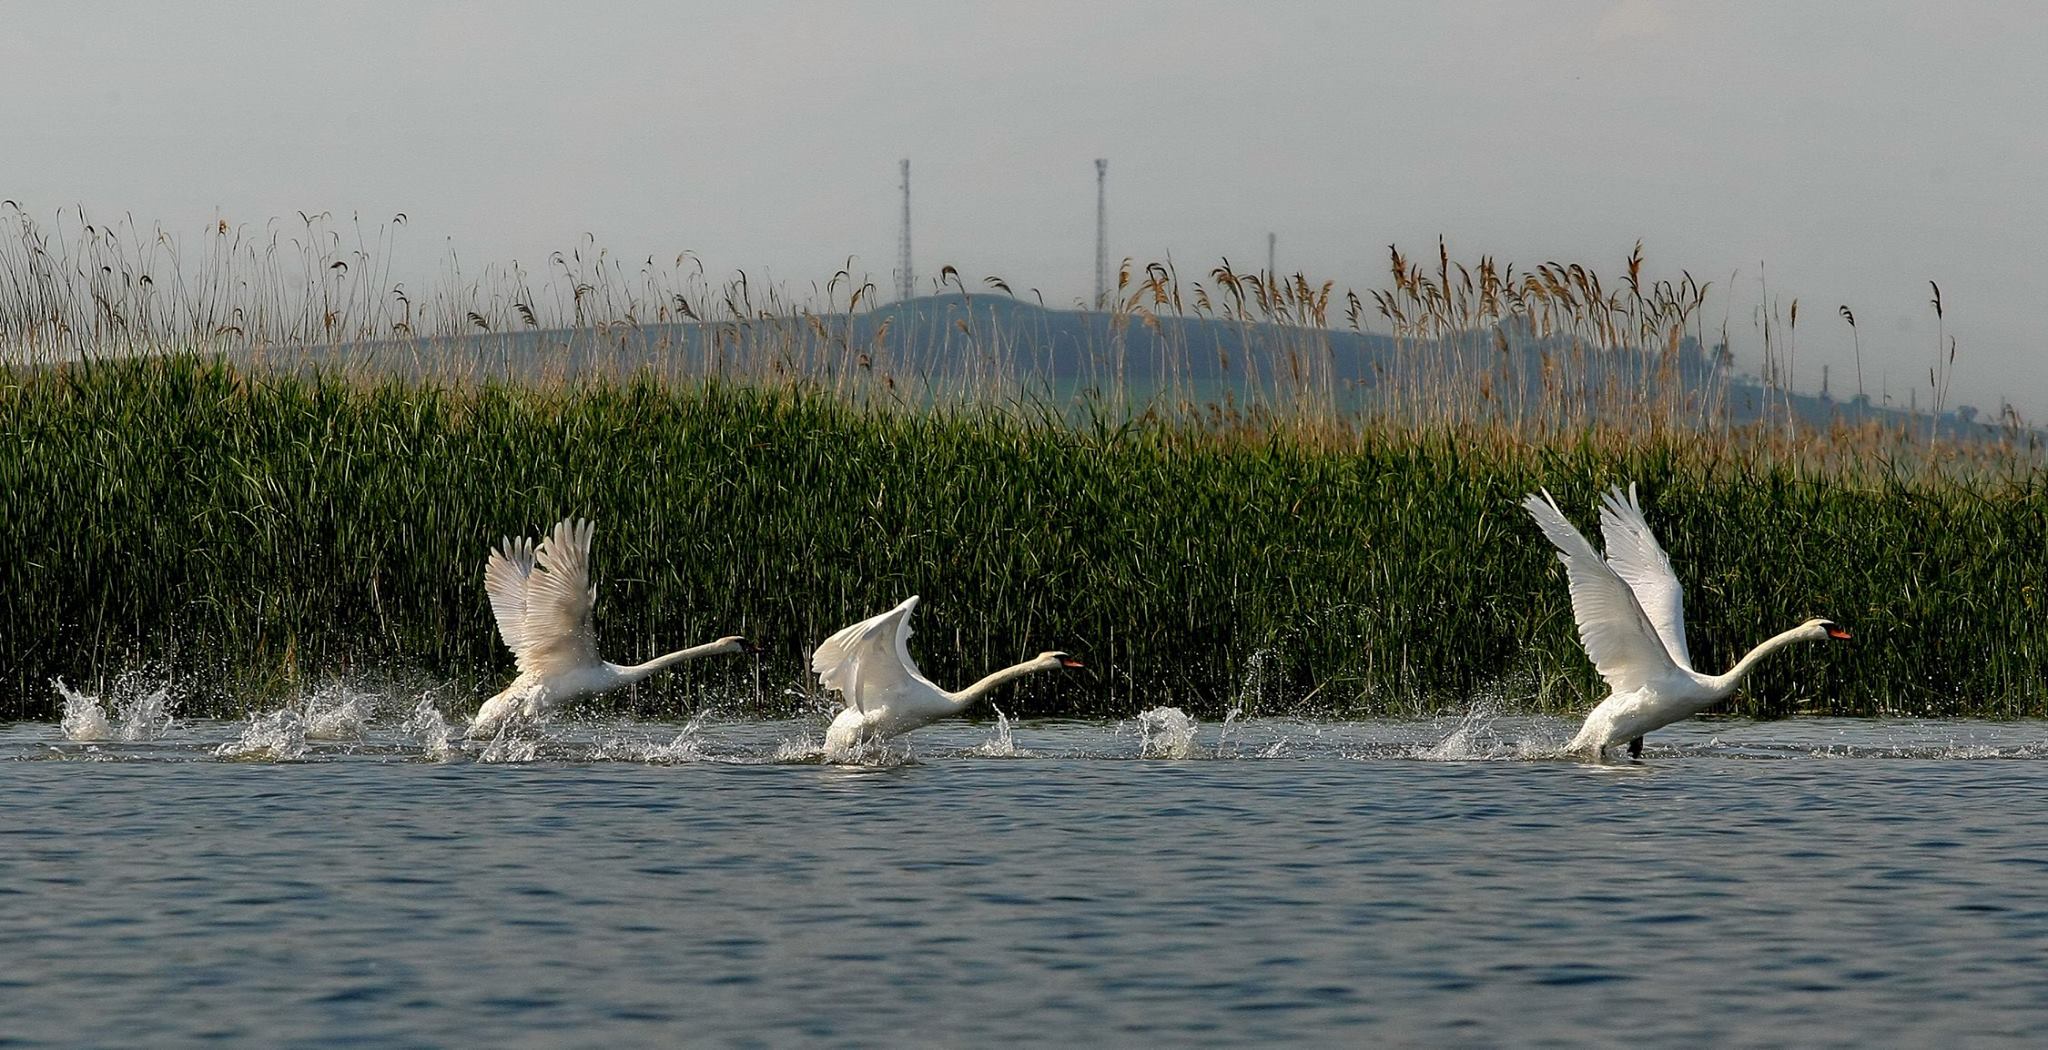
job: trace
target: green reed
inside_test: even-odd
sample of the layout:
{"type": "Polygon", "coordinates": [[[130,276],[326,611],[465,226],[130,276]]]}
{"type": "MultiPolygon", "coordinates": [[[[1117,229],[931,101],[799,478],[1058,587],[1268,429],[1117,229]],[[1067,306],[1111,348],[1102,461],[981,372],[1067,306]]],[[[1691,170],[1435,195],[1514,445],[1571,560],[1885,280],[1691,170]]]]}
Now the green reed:
{"type": "Polygon", "coordinates": [[[1747,445],[1707,445],[1680,433],[1621,434],[1597,429],[1535,443],[1494,428],[1074,413],[1028,402],[878,406],[811,385],[629,379],[514,386],[283,373],[176,354],[0,369],[0,599],[0,715],[49,717],[52,676],[90,683],[148,661],[168,665],[191,684],[194,706],[225,711],[322,675],[398,675],[452,683],[458,708],[508,673],[479,580],[489,545],[573,514],[598,519],[599,633],[607,656],[628,660],[737,631],[767,643],[758,692],[746,661],[708,661],[612,703],[671,713],[713,703],[782,711],[810,704],[805,656],[829,631],[917,592],[925,596],[912,649],[931,677],[952,684],[1045,648],[1072,649],[1091,670],[1030,681],[1004,708],[1025,714],[1120,715],[1165,702],[1205,712],[1414,713],[1485,697],[1531,709],[1580,709],[1598,690],[1575,638],[1559,568],[1515,501],[1544,484],[1586,525],[1596,486],[1635,479],[1686,586],[1694,654],[1718,669],[1760,638],[1815,614],[1835,617],[1858,633],[1851,644],[1802,647],[1764,665],[1738,709],[2039,715],[2048,704],[2048,618],[2039,614],[2048,496],[2030,469],[1899,470],[1747,445]]]}
{"type": "MultiPolygon", "coordinates": [[[[808,292],[707,276],[691,256],[627,261],[585,242],[535,268],[460,264],[423,288],[394,281],[390,262],[404,216],[371,229],[318,214],[253,226],[221,222],[193,244],[156,229],[62,214],[49,228],[1,206],[0,529],[16,554],[0,571],[0,714],[48,714],[52,675],[90,683],[143,664],[168,667],[218,711],[333,673],[446,683],[456,708],[506,675],[478,578],[489,545],[574,513],[599,519],[600,629],[608,655],[625,660],[739,630],[772,646],[758,676],[743,660],[697,664],[612,703],[668,713],[716,702],[780,711],[811,704],[803,657],[830,630],[920,592],[920,661],[940,681],[960,681],[1049,646],[1084,653],[1092,671],[1031,681],[1008,706],[1029,713],[1120,714],[1161,702],[1217,711],[1414,712],[1490,697],[1514,707],[1577,709],[1595,694],[1553,559],[1515,502],[1545,484],[1586,524],[1596,487],[1636,479],[1687,586],[1694,652],[1717,668],[1759,638],[1816,613],[1857,629],[1856,644],[1804,649],[1767,663],[1742,702],[1750,711],[2041,712],[2037,567],[2043,550],[2037,435],[2009,413],[1970,441],[1852,410],[1825,429],[1802,423],[1793,405],[1799,301],[1761,311],[1763,422],[1731,425],[1729,369],[1704,360],[1709,286],[1647,271],[1639,245],[1617,277],[1554,261],[1532,268],[1391,255],[1388,284],[1361,294],[1301,276],[1125,264],[1110,310],[1092,315],[1082,374],[1056,392],[1034,377],[1056,337],[1043,311],[1006,330],[988,310],[1036,296],[945,268],[933,285],[960,305],[892,312],[851,264],[808,292]],[[1338,376],[1335,335],[1377,320],[1388,342],[1364,396],[1338,376]],[[488,365],[489,343],[516,335],[539,347],[513,367],[488,365]],[[1138,332],[1159,369],[1147,390],[1125,382],[1138,332]]],[[[1932,370],[1928,403],[1940,404],[1947,373],[1932,370]]]]}

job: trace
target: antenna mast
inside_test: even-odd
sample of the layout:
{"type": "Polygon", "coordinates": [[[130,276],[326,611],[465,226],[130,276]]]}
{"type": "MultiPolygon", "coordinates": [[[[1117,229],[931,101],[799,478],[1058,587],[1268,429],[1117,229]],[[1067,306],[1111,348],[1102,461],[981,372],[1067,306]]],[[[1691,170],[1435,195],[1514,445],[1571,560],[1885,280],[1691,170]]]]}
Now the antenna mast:
{"type": "Polygon", "coordinates": [[[1095,307],[1100,310],[1108,306],[1108,255],[1106,235],[1106,173],[1108,161],[1102,157],[1094,160],[1098,179],[1097,228],[1095,259],[1095,307]]]}
{"type": "Polygon", "coordinates": [[[908,301],[916,293],[912,263],[910,177],[910,160],[906,158],[900,161],[901,179],[902,209],[897,278],[899,301],[908,301]]]}

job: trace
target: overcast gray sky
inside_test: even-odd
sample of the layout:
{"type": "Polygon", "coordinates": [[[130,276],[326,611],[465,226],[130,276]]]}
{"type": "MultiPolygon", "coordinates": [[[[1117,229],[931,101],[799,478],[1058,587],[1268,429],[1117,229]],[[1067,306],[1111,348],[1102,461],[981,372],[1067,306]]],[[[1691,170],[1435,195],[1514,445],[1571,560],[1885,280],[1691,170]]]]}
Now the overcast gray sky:
{"type": "Polygon", "coordinates": [[[1798,385],[1812,388],[1825,361],[1840,393],[1851,351],[1834,306],[1847,302],[1862,321],[1870,385],[1924,383],[1934,339],[1927,281],[1941,282],[1958,351],[1959,398],[1991,408],[2008,395],[2032,417],[2048,416],[2048,340],[2040,329],[2048,207],[2048,5],[2020,3],[1761,3],[1595,0],[1530,3],[1258,3],[495,4],[5,5],[0,47],[0,192],[45,220],[63,206],[199,233],[218,214],[238,223],[318,209],[372,220],[407,211],[400,267],[432,272],[450,242],[466,260],[538,263],[586,233],[625,257],[693,250],[715,270],[742,268],[799,284],[826,277],[852,254],[886,287],[896,251],[898,158],[913,158],[917,269],[999,274],[1063,303],[1089,291],[1093,252],[1093,157],[1110,157],[1111,253],[1205,268],[1222,255],[1259,266],[1267,230],[1279,234],[1281,266],[1363,289],[1383,281],[1388,242],[1427,255],[1441,233],[1461,258],[1586,261],[1614,274],[1638,237],[1660,274],[1683,267],[1733,293],[1731,326],[1746,369],[1755,369],[1751,313],[1761,272],[1775,295],[1802,299],[1798,385]]]}

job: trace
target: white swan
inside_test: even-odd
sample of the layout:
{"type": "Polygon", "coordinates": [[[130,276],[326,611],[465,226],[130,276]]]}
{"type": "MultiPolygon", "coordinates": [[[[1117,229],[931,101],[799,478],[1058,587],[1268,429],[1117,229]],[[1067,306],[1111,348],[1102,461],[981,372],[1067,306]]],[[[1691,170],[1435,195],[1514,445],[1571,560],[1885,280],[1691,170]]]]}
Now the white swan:
{"type": "Polygon", "coordinates": [[[1625,497],[1617,486],[1603,497],[1600,519],[1608,556],[1604,560],[1565,517],[1547,490],[1526,498],[1522,504],[1557,550],[1566,569],[1573,609],[1582,645],[1609,687],[1611,694],[1592,710],[1566,750],[1597,757],[1614,744],[1628,742],[1631,755],[1640,755],[1643,734],[1693,715],[1729,696],[1763,657],[1792,642],[1851,638],[1850,633],[1830,620],[1817,617],[1762,642],[1720,676],[1694,671],[1684,636],[1682,590],[1665,553],[1650,530],[1632,483],[1625,497]]]}
{"type": "Polygon", "coordinates": [[[743,637],[731,636],[632,666],[615,665],[598,658],[591,618],[595,597],[588,570],[594,523],[564,519],[539,544],[528,538],[504,538],[502,548],[492,550],[485,567],[485,586],[501,636],[515,656],[520,674],[501,692],[483,703],[467,732],[473,738],[491,735],[513,714],[535,719],[566,700],[623,686],[678,663],[715,654],[760,651],[743,637]]]}
{"type": "Polygon", "coordinates": [[[908,620],[919,600],[915,595],[892,609],[838,631],[815,649],[811,667],[824,687],[840,692],[845,707],[828,728],[825,745],[826,757],[844,761],[864,742],[896,736],[962,711],[1013,679],[1042,670],[1083,667],[1080,661],[1061,651],[1044,652],[1028,661],[995,672],[959,692],[947,692],[923,676],[908,653],[907,640],[912,632],[908,620]]]}

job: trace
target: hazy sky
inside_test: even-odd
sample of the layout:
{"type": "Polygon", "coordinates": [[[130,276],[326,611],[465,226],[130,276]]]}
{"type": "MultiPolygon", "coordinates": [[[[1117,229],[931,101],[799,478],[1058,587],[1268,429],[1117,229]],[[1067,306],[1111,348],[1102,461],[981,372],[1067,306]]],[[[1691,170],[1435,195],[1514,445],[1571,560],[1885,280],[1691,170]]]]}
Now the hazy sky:
{"type": "Polygon", "coordinates": [[[199,233],[217,214],[237,223],[319,209],[376,220],[407,211],[400,266],[431,273],[451,243],[466,260],[539,263],[585,234],[628,258],[693,249],[715,270],[742,268],[806,286],[856,255],[885,288],[897,248],[897,159],[913,158],[917,269],[994,273],[1065,303],[1091,288],[1094,156],[1110,157],[1111,253],[1205,269],[1221,256],[1260,266],[1269,229],[1279,235],[1281,266],[1363,289],[1384,281],[1387,243],[1428,255],[1441,233],[1460,257],[1594,262],[1611,275],[1640,237],[1658,274],[1685,269],[1735,292],[1729,327],[1751,370],[1759,274],[1777,296],[1801,298],[1799,385],[1813,388],[1826,361],[1841,393],[1851,351],[1834,306],[1849,303],[1863,325],[1869,386],[1924,384],[1934,339],[1927,281],[1940,281],[1958,348],[1959,399],[1993,407],[2007,395],[2032,417],[2048,416],[2048,338],[2041,333],[2048,193],[2048,4],[1704,2],[1641,0],[1523,3],[1032,3],[445,4],[5,5],[0,65],[0,192],[45,220],[65,206],[199,233]]]}

